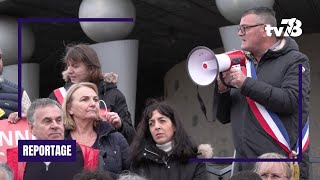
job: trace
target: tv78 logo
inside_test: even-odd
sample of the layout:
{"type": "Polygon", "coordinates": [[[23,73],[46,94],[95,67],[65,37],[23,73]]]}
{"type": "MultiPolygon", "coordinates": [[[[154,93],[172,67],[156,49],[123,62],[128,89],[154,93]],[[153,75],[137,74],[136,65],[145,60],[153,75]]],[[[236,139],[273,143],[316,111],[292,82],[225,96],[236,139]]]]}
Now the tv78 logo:
{"type": "MultiPolygon", "coordinates": [[[[290,19],[282,19],[281,24],[286,24],[287,26],[284,33],[284,36],[298,37],[299,36],[302,34],[302,28],[301,30],[302,22],[296,18],[292,18],[290,19]]],[[[279,37],[282,35],[284,27],[278,27],[280,28],[275,27],[271,27],[268,23],[268,25],[266,25],[265,29],[267,33],[267,36],[272,36],[272,29],[277,37],[279,37]]]]}

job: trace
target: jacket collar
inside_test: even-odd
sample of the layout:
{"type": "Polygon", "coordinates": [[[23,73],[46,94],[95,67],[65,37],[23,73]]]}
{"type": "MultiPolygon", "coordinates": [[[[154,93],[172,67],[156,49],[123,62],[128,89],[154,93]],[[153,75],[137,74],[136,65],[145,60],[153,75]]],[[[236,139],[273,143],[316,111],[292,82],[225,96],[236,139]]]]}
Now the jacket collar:
{"type": "Polygon", "coordinates": [[[105,136],[110,133],[115,132],[117,131],[109,124],[110,123],[104,121],[100,121],[97,125],[95,131],[96,129],[96,132],[99,137],[99,138],[103,136],[105,136]]]}
{"type": "Polygon", "coordinates": [[[142,150],[141,158],[144,158],[152,160],[156,162],[161,163],[162,161],[170,156],[174,156],[174,153],[168,154],[162,150],[156,147],[156,145],[152,143],[147,143],[145,146],[143,152],[142,150]]]}
{"type": "MultiPolygon", "coordinates": [[[[96,132],[99,138],[99,139],[103,136],[109,135],[108,134],[116,131],[110,124],[104,121],[102,121],[98,123],[95,129],[96,132]]],[[[70,137],[71,130],[65,130],[65,137],[70,137]]]]}

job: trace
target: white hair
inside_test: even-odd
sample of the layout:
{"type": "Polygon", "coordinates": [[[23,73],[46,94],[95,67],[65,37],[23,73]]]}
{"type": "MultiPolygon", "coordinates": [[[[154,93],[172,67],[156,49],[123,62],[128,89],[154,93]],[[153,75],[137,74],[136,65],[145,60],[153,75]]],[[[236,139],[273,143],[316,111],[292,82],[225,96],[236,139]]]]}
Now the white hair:
{"type": "Polygon", "coordinates": [[[118,179],[116,180],[147,180],[147,179],[134,173],[128,172],[130,171],[125,171],[124,173],[120,174],[118,179]]]}

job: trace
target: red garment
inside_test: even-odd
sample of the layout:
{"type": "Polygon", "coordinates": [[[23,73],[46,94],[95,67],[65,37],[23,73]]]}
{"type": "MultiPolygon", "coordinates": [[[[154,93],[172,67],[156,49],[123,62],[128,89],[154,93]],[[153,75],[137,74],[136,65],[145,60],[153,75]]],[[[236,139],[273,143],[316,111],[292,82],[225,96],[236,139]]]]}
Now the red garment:
{"type": "Polygon", "coordinates": [[[7,149],[7,165],[10,167],[14,174],[14,180],[23,180],[24,171],[26,166],[26,162],[18,162],[18,148],[17,147],[13,148],[7,149]]]}
{"type": "Polygon", "coordinates": [[[97,149],[91,148],[91,147],[79,144],[83,155],[84,163],[84,169],[87,170],[97,170],[98,168],[99,152],[99,150],[97,149]]]}
{"type": "MultiPolygon", "coordinates": [[[[18,148],[17,147],[13,148],[7,149],[7,165],[10,167],[14,174],[14,180],[23,180],[25,168],[26,166],[26,162],[18,162],[18,148]]],[[[84,169],[87,170],[94,170],[98,169],[99,152],[100,151],[84,145],[78,144],[76,144],[80,146],[83,155],[84,163],[84,169]]]]}

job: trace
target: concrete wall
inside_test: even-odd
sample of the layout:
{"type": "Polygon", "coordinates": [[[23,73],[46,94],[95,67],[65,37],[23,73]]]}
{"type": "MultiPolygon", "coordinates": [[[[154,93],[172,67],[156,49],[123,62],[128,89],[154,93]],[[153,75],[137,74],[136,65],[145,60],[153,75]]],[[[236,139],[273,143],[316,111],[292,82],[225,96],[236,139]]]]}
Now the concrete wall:
{"type": "MultiPolygon", "coordinates": [[[[172,102],[176,107],[182,117],[186,129],[196,142],[201,143],[210,143],[214,146],[215,156],[220,157],[233,156],[233,149],[230,125],[222,125],[220,122],[216,121],[212,123],[207,122],[200,108],[196,93],[196,85],[189,79],[186,67],[186,61],[183,61],[175,66],[170,70],[167,73],[164,80],[165,88],[165,95],[168,101],[172,102]]],[[[311,85],[312,91],[311,95],[310,132],[310,143],[311,151],[310,155],[314,157],[316,156],[320,157],[320,143],[317,139],[319,138],[320,120],[319,122],[320,113],[319,109],[320,105],[320,85],[319,81],[320,77],[320,61],[318,60],[320,57],[319,50],[320,34],[306,34],[296,39],[300,47],[300,50],[308,56],[310,60],[311,70],[311,76],[312,80],[311,85]]],[[[213,84],[205,87],[200,87],[199,91],[207,109],[207,115],[209,120],[213,120],[212,114],[213,92],[213,84]]],[[[320,164],[313,164],[313,179],[320,179],[320,164]]],[[[224,52],[222,48],[213,50],[216,53],[224,52]]]]}

